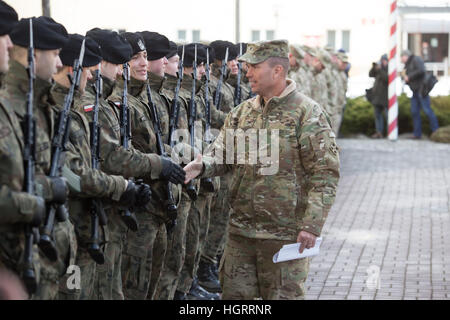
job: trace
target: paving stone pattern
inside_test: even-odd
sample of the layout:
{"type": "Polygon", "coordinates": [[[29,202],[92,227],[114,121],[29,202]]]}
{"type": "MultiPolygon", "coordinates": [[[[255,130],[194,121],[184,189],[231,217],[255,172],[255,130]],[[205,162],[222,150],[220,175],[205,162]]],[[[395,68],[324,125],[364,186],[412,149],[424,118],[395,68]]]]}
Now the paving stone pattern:
{"type": "Polygon", "coordinates": [[[429,141],[400,140],[396,142],[378,140],[339,139],[338,143],[341,150],[341,177],[335,203],[328,217],[322,233],[323,239],[320,254],[312,259],[309,276],[306,285],[307,290],[306,299],[311,300],[321,299],[382,300],[450,299],[450,145],[433,143],[429,141]]]}

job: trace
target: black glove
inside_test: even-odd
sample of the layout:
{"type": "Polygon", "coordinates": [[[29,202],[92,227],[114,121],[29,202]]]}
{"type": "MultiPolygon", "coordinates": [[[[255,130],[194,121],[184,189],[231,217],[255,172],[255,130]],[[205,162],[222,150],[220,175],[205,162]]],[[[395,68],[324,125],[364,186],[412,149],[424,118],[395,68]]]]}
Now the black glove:
{"type": "Polygon", "coordinates": [[[185,171],[179,165],[175,163],[169,158],[165,157],[161,157],[162,165],[162,170],[160,175],[160,179],[167,180],[175,184],[184,184],[185,176],[185,171]]]}
{"type": "Polygon", "coordinates": [[[66,202],[69,189],[68,190],[67,182],[66,178],[62,177],[49,177],[51,183],[53,196],[50,202],[57,204],[63,204],[66,202]]]}
{"type": "Polygon", "coordinates": [[[136,189],[137,189],[135,184],[132,180],[128,180],[128,182],[127,187],[125,191],[121,196],[119,200],[120,204],[125,207],[130,208],[134,206],[136,201],[136,189]]]}
{"type": "Polygon", "coordinates": [[[144,207],[148,203],[150,202],[152,197],[152,193],[149,185],[148,184],[140,183],[138,181],[137,188],[135,204],[138,207],[144,207]]]}
{"type": "Polygon", "coordinates": [[[33,227],[38,227],[41,225],[44,218],[46,212],[46,208],[45,201],[42,197],[36,196],[35,195],[36,202],[36,206],[33,215],[32,220],[28,223],[33,227]]]}

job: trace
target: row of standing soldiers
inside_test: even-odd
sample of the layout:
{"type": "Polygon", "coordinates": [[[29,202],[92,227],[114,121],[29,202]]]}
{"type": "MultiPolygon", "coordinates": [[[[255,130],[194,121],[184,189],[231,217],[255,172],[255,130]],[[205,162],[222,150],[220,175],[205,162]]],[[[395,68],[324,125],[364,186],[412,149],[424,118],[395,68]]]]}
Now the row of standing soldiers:
{"type": "Polygon", "coordinates": [[[304,45],[290,45],[290,68],[289,77],[297,83],[300,91],[317,102],[324,108],[329,117],[331,124],[331,128],[337,137],[343,117],[344,110],[346,103],[346,96],[348,81],[348,73],[350,66],[346,53],[342,50],[336,51],[332,48],[328,46],[324,48],[317,47],[315,48],[304,45]]]}
{"type": "Polygon", "coordinates": [[[208,45],[199,43],[178,46],[161,34],[149,31],[118,34],[112,31],[94,28],[84,35],[68,34],[64,26],[47,17],[20,19],[12,7],[0,0],[0,36],[11,56],[2,57],[0,101],[0,212],[0,269],[6,269],[22,278],[31,299],[219,299],[220,284],[217,278],[217,264],[224,247],[230,210],[227,198],[228,177],[198,180],[188,185],[184,184],[184,171],[174,158],[188,162],[215,138],[203,133],[221,128],[227,113],[238,104],[252,96],[245,74],[244,66],[237,63],[237,57],[245,52],[246,45],[217,40],[208,45]]]}

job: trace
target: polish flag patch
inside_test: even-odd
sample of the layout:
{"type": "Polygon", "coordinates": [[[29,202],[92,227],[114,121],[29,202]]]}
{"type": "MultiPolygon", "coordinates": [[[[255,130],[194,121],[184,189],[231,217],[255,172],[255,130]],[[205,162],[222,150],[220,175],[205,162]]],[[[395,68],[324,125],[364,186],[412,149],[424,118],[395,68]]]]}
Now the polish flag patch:
{"type": "Polygon", "coordinates": [[[119,109],[121,105],[121,102],[117,102],[119,101],[113,103],[118,107],[119,109]]]}
{"type": "Polygon", "coordinates": [[[87,105],[83,107],[84,111],[87,112],[93,111],[94,105],[87,105]]]}

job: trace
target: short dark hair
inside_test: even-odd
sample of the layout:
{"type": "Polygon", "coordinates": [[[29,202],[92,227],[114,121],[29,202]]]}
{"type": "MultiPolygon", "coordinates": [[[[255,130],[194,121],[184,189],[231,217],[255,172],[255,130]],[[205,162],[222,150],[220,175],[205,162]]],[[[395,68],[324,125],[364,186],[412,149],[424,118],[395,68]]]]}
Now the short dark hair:
{"type": "Polygon", "coordinates": [[[289,63],[289,58],[279,57],[271,57],[267,59],[269,66],[273,68],[274,67],[277,65],[281,65],[283,69],[285,74],[287,75],[289,68],[290,64],[289,63]]]}

